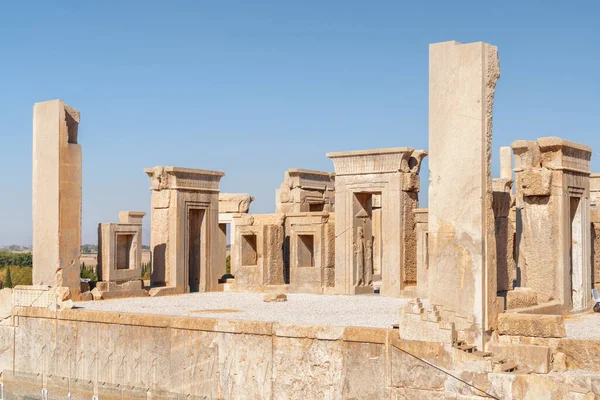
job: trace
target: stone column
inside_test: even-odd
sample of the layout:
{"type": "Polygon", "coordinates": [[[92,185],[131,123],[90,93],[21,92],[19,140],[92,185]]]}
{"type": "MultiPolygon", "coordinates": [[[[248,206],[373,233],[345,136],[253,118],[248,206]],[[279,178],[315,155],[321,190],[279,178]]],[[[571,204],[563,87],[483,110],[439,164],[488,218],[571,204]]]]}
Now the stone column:
{"type": "Polygon", "coordinates": [[[511,192],[513,182],[512,178],[499,178],[493,180],[493,206],[495,221],[496,243],[497,279],[497,292],[512,290],[517,277],[514,259],[514,243],[515,229],[513,221],[511,221],[511,210],[513,210],[514,199],[511,192]]]}
{"type": "Polygon", "coordinates": [[[415,209],[414,212],[416,223],[417,253],[417,296],[425,298],[428,296],[428,278],[429,268],[428,263],[429,259],[428,252],[428,209],[415,209]]]}
{"type": "Polygon", "coordinates": [[[600,290],[600,174],[595,173],[590,175],[590,208],[592,227],[591,234],[592,248],[592,260],[593,286],[600,290]]]}
{"type": "Polygon", "coordinates": [[[34,104],[33,114],[33,170],[32,205],[33,227],[33,285],[61,286],[69,287],[76,300],[79,292],[82,192],[82,162],[81,147],[78,143],[78,127],[80,119],[80,112],[64,104],[63,100],[54,100],[34,104]]]}
{"type": "Polygon", "coordinates": [[[508,179],[512,180],[512,176],[513,172],[512,167],[512,150],[510,146],[505,146],[500,148],[500,178],[504,179],[508,179]]]}
{"type": "Polygon", "coordinates": [[[468,331],[467,340],[483,348],[488,332],[494,328],[497,318],[494,218],[492,207],[491,151],[492,145],[492,113],[495,86],[500,74],[497,48],[483,42],[463,44],[452,41],[430,45],[429,82],[429,144],[430,148],[429,231],[430,264],[428,285],[430,302],[456,314],[464,322],[457,325],[457,329],[468,331]]]}

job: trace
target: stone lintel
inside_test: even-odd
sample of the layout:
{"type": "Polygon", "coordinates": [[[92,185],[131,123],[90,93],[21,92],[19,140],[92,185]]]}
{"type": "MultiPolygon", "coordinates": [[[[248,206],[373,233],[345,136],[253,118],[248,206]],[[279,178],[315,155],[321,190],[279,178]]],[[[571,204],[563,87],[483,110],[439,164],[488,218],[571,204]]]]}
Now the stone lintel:
{"type": "Polygon", "coordinates": [[[294,189],[298,188],[308,190],[313,190],[321,192],[324,191],[334,191],[334,186],[335,174],[331,172],[303,169],[293,168],[287,170],[284,175],[284,181],[281,186],[281,188],[294,189]]]}
{"type": "Polygon", "coordinates": [[[142,223],[143,218],[146,214],[146,212],[140,211],[120,211],[118,215],[119,221],[119,223],[124,224],[132,224],[141,225],[142,223]]]}
{"type": "Polygon", "coordinates": [[[144,171],[151,179],[151,190],[163,190],[168,189],[194,191],[207,191],[218,192],[220,179],[226,174],[220,171],[195,169],[167,166],[157,166],[152,168],[145,168],[144,171]]]}
{"type": "Polygon", "coordinates": [[[174,174],[177,173],[184,173],[198,175],[213,175],[222,177],[226,174],[221,171],[212,170],[196,169],[180,167],[166,166],[157,166],[152,168],[145,168],[144,170],[148,175],[152,172],[157,168],[161,168],[165,172],[169,172],[174,174]]]}
{"type": "Polygon", "coordinates": [[[492,187],[494,192],[511,192],[512,185],[514,182],[512,178],[494,178],[492,182],[492,187]]]}
{"type": "Polygon", "coordinates": [[[556,137],[544,137],[536,139],[538,141],[520,140],[513,142],[511,146],[516,157],[515,172],[520,172],[526,169],[543,167],[548,169],[564,171],[578,174],[589,175],[590,171],[590,162],[592,150],[589,146],[556,137]]]}
{"type": "Polygon", "coordinates": [[[249,194],[245,193],[219,193],[219,213],[248,213],[249,209],[250,203],[256,199],[249,194]]]}
{"type": "Polygon", "coordinates": [[[587,153],[591,156],[592,148],[589,146],[571,141],[564,139],[556,137],[543,137],[536,139],[539,145],[542,152],[551,151],[568,148],[581,151],[587,153]]]}
{"type": "Polygon", "coordinates": [[[413,214],[414,212],[416,222],[419,223],[428,223],[428,209],[424,208],[426,209],[413,209],[413,214]]]}
{"type": "Polygon", "coordinates": [[[333,161],[336,175],[351,175],[406,172],[418,172],[422,160],[428,153],[423,150],[415,150],[412,148],[402,147],[400,148],[394,148],[352,151],[327,153],[326,156],[333,161]]]}
{"type": "Polygon", "coordinates": [[[333,220],[334,214],[324,211],[326,212],[310,212],[288,213],[286,215],[286,223],[289,223],[289,225],[304,225],[321,224],[326,223],[333,220]]]}
{"type": "Polygon", "coordinates": [[[288,174],[291,176],[301,176],[305,175],[314,176],[321,176],[327,178],[331,178],[335,176],[335,174],[331,172],[315,170],[302,169],[298,168],[292,168],[287,170],[288,174]]]}

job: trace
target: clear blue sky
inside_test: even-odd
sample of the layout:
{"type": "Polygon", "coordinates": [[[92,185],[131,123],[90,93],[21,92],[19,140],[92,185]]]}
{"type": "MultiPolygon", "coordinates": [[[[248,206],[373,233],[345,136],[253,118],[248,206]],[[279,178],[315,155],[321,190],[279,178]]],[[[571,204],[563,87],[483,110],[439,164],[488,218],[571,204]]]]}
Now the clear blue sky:
{"type": "MultiPolygon", "coordinates": [[[[428,148],[428,43],[451,40],[462,42],[485,41],[498,46],[502,73],[497,87],[494,120],[494,173],[497,177],[499,147],[517,140],[557,135],[600,149],[600,23],[600,1],[401,2],[309,1],[59,1],[0,1],[0,163],[3,173],[0,201],[0,244],[31,244],[31,159],[32,107],[35,102],[59,98],[82,112],[79,140],[83,148],[83,243],[96,243],[97,223],[117,221],[118,210],[150,210],[149,180],[142,169],[160,164],[225,171],[221,187],[223,192],[248,192],[257,198],[250,210],[255,213],[274,212],[276,191],[287,168],[333,170],[327,151],[403,146],[428,148]]],[[[422,204],[426,204],[427,163],[423,175],[422,204]]],[[[593,152],[592,170],[600,171],[597,151],[593,152]]],[[[151,219],[145,218],[146,233],[151,219]]]]}

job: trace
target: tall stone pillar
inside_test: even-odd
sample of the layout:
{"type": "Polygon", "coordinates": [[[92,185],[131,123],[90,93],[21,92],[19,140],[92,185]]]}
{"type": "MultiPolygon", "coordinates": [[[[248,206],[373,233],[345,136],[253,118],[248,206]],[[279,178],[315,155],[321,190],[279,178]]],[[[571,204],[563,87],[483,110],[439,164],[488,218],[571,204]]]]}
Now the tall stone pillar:
{"type": "Polygon", "coordinates": [[[81,147],[78,143],[78,127],[80,119],[80,112],[66,105],[62,100],[54,100],[34,104],[33,113],[32,215],[33,219],[33,284],[57,287],[69,287],[75,299],[79,294],[80,267],[82,187],[82,158],[81,147]]]}
{"type": "Polygon", "coordinates": [[[495,85],[500,75],[497,48],[482,42],[463,44],[452,41],[430,45],[429,80],[429,151],[430,157],[429,220],[428,224],[430,257],[428,286],[430,302],[456,315],[457,329],[467,332],[467,340],[483,348],[488,332],[494,328],[497,318],[495,242],[492,203],[491,153],[492,145],[492,113],[495,85]]]}

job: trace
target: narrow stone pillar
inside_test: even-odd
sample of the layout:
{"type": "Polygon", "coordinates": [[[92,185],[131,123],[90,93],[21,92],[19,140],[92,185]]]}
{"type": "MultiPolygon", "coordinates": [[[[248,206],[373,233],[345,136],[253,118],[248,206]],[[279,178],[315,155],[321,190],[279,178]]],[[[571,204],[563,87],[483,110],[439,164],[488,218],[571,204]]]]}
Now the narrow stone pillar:
{"type": "Polygon", "coordinates": [[[517,279],[516,268],[514,260],[514,248],[515,226],[511,218],[511,211],[513,211],[514,198],[512,195],[512,188],[513,180],[509,178],[498,178],[493,180],[493,207],[495,220],[496,238],[497,284],[497,292],[512,290],[517,279]]]}
{"type": "Polygon", "coordinates": [[[417,252],[417,296],[425,298],[428,296],[428,270],[429,268],[428,263],[429,259],[428,252],[428,209],[415,209],[414,212],[416,224],[417,252]]]}
{"type": "Polygon", "coordinates": [[[512,151],[511,147],[507,146],[500,147],[500,179],[512,179],[512,151]]]}
{"type": "Polygon", "coordinates": [[[495,240],[492,204],[491,152],[492,140],[492,113],[495,86],[500,74],[497,48],[482,42],[463,44],[452,41],[430,45],[429,82],[429,134],[430,158],[429,221],[428,225],[430,257],[428,286],[430,302],[456,314],[457,329],[465,332],[467,340],[483,349],[488,332],[494,328],[497,317],[495,240]]]}
{"type": "Polygon", "coordinates": [[[82,163],[81,146],[77,143],[80,112],[64,104],[63,100],[53,100],[34,104],[33,114],[32,216],[33,220],[33,284],[57,287],[69,287],[74,298],[78,299],[80,274],[81,219],[82,195],[82,163]]]}
{"type": "Polygon", "coordinates": [[[592,228],[591,233],[592,270],[593,278],[592,285],[600,290],[600,174],[595,173],[590,175],[590,208],[592,228]]]}

